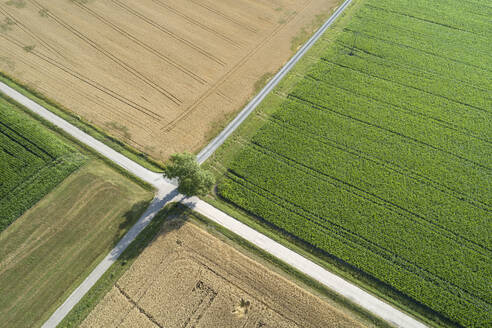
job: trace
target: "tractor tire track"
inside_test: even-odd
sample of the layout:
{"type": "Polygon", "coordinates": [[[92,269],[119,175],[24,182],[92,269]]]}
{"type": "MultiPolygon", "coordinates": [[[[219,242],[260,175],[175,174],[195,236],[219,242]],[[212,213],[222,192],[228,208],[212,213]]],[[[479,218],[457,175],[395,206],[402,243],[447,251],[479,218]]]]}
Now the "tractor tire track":
{"type": "Polygon", "coordinates": [[[397,164],[381,158],[375,157],[368,153],[362,151],[356,148],[345,145],[318,133],[306,129],[286,122],[274,117],[272,117],[268,120],[282,128],[297,132],[309,134],[311,138],[329,147],[335,148],[339,150],[360,158],[371,162],[403,176],[408,177],[418,182],[429,186],[459,201],[463,201],[477,208],[488,212],[492,212],[490,205],[460,191],[450,187],[431,178],[421,174],[409,168],[401,166],[397,164]]]}
{"type": "MultiPolygon", "coordinates": [[[[129,106],[151,118],[157,120],[163,119],[163,117],[148,109],[144,107],[105,87],[97,82],[86,77],[56,61],[55,60],[40,53],[34,50],[29,53],[65,72],[73,77],[110,96],[129,106]]],[[[22,49],[25,45],[3,34],[0,34],[0,38],[1,37],[22,49]]]]}
{"type": "Polygon", "coordinates": [[[212,28],[189,16],[172,7],[160,0],[151,0],[155,3],[187,21],[192,24],[199,27],[204,30],[212,34],[225,41],[229,44],[237,48],[242,48],[241,43],[240,43],[224,34],[220,32],[215,30],[212,28]]]}
{"type": "Polygon", "coordinates": [[[44,41],[44,39],[37,35],[30,29],[20,21],[3,9],[1,7],[1,2],[0,5],[0,12],[10,19],[15,22],[16,26],[17,26],[28,35],[37,41],[49,51],[56,56],[58,56],[64,59],[66,59],[66,58],[62,53],[52,46],[46,41],[44,41]]]}
{"type": "Polygon", "coordinates": [[[289,95],[288,98],[307,104],[317,109],[324,111],[329,111],[350,119],[386,132],[392,134],[396,135],[403,138],[432,149],[446,154],[456,158],[460,160],[474,165],[488,171],[492,171],[492,168],[462,156],[433,145],[426,142],[391,129],[383,127],[383,126],[359,119],[350,115],[343,113],[337,111],[332,109],[325,106],[320,105],[312,101],[303,99],[297,96],[289,95]]]}
{"type": "Polygon", "coordinates": [[[257,29],[244,23],[240,22],[240,21],[229,16],[218,10],[213,8],[210,6],[197,1],[198,0],[188,0],[191,2],[198,6],[199,6],[211,12],[240,27],[254,33],[257,33],[258,31],[257,29]]]}
{"type": "Polygon", "coordinates": [[[133,15],[144,21],[179,42],[184,44],[202,55],[207,58],[223,67],[227,65],[225,62],[211,53],[207,51],[196,45],[190,41],[176,34],[168,29],[162,25],[148,18],[144,15],[124,4],[118,0],[111,0],[114,4],[133,15]]]}
{"type": "MultiPolygon", "coordinates": [[[[254,48],[247,54],[237,63],[223,76],[211,86],[211,88],[203,94],[192,104],[183,112],[170,122],[161,129],[163,131],[167,133],[174,129],[180,121],[186,118],[193,113],[206,98],[215,93],[216,93],[218,88],[232,75],[236,72],[236,70],[244,64],[266,44],[286,26],[287,26],[289,22],[297,16],[296,14],[289,17],[284,24],[279,25],[266,37],[254,48]]],[[[307,1],[303,8],[298,11],[301,12],[305,10],[309,4],[307,1]]]]}
{"type": "Polygon", "coordinates": [[[182,72],[202,85],[207,84],[207,81],[203,78],[167,56],[163,54],[154,48],[143,42],[114,23],[100,15],[96,12],[85,5],[78,2],[73,3],[100,21],[114,30],[136,43],[143,48],[157,56],[169,64],[182,72]]]}
{"type": "MultiPolygon", "coordinates": [[[[110,52],[106,50],[88,37],[74,28],[51,12],[47,11],[47,16],[51,18],[74,35],[80,39],[94,49],[115,63],[129,73],[137,78],[162,95],[168,99],[176,105],[180,105],[182,102],[179,98],[163,88],[148,78],[140,72],[131,66],[127,64],[122,60],[115,56],[110,52]]],[[[35,0],[29,0],[39,8],[43,10],[47,10],[46,8],[41,5],[35,0]]]]}

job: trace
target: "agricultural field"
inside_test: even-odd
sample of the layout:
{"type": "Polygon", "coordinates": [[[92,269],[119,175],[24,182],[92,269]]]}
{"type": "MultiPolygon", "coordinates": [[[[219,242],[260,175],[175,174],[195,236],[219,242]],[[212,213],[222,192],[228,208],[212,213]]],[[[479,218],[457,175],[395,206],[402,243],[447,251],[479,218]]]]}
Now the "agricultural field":
{"type": "Polygon", "coordinates": [[[305,68],[291,74],[277,92],[267,98],[262,112],[255,115],[256,125],[244,126],[225,146],[235,150],[222,149],[209,165],[225,174],[218,186],[218,196],[244,210],[281,234],[290,236],[321,256],[335,260],[356,276],[368,276],[382,288],[425,309],[424,315],[445,325],[471,327],[492,327],[492,103],[492,7],[488,1],[416,0],[361,0],[354,8],[337,35],[326,36],[299,65],[305,68]]]}
{"type": "Polygon", "coordinates": [[[160,232],[114,285],[79,327],[252,327],[307,327],[371,327],[372,325],[352,317],[350,313],[334,307],[320,298],[302,289],[254,259],[243,254],[222,239],[210,233],[197,223],[192,213],[182,213],[166,219],[160,232]]]}
{"type": "Polygon", "coordinates": [[[83,121],[98,126],[131,146],[160,160],[166,160],[170,154],[183,151],[197,151],[224,126],[248,99],[293,53],[332,12],[338,0],[237,0],[186,0],[182,1],[160,0],[112,0],[108,1],[88,0],[2,0],[0,6],[0,71],[66,108],[83,121]]]}
{"type": "Polygon", "coordinates": [[[0,312],[0,327],[39,327],[113,247],[138,218],[152,197],[152,192],[146,190],[97,159],[90,161],[70,176],[32,208],[25,213],[0,234],[0,312]]]}
{"type": "Polygon", "coordinates": [[[109,251],[138,218],[152,197],[153,193],[111,168],[86,150],[79,147],[28,114],[8,99],[0,97],[0,283],[0,327],[39,327],[55,309],[90,271],[109,251]]]}
{"type": "Polygon", "coordinates": [[[82,166],[86,162],[87,157],[53,133],[49,131],[40,123],[22,111],[7,99],[0,97],[0,233],[4,230],[16,219],[48,193],[75,170],[82,166]]]}

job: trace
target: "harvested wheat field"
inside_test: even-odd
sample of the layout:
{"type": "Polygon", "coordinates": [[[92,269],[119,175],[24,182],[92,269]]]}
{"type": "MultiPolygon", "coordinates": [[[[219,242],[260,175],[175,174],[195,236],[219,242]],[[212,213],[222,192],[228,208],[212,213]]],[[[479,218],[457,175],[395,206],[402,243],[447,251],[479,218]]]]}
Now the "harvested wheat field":
{"type": "Polygon", "coordinates": [[[264,81],[287,61],[295,49],[333,10],[337,0],[140,0],[5,0],[0,2],[0,70],[61,104],[86,120],[102,128],[140,150],[158,159],[165,159],[172,153],[185,150],[196,151],[221,128],[255,91],[259,82],[264,81]]]}
{"type": "Polygon", "coordinates": [[[160,235],[150,244],[111,290],[82,323],[81,327],[220,327],[234,328],[281,327],[285,328],[300,327],[362,327],[363,325],[326,302],[295,285],[276,273],[241,253],[221,240],[207,232],[194,223],[179,218],[166,222],[160,235]]]}

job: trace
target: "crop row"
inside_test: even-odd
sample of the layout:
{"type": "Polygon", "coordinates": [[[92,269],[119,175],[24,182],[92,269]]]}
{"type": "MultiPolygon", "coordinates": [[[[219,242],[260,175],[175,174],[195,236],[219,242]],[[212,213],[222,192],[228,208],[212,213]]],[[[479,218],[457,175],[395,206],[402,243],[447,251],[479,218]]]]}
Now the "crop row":
{"type": "Polygon", "coordinates": [[[367,130],[375,131],[379,135],[387,136],[387,138],[393,138],[398,145],[401,141],[405,146],[410,145],[414,148],[423,148],[434,154],[455,158],[461,162],[468,163],[473,176],[481,177],[482,172],[489,172],[492,165],[491,158],[488,154],[491,146],[486,142],[472,138],[464,133],[462,129],[455,130],[449,127],[436,124],[430,119],[400,110],[395,106],[373,101],[364,96],[359,96],[355,82],[353,86],[354,92],[349,92],[337,86],[306,80],[290,94],[292,99],[297,99],[319,110],[331,112],[333,116],[337,116],[367,130]]]}
{"type": "MultiPolygon", "coordinates": [[[[388,80],[324,61],[320,61],[309,73],[309,76],[319,81],[355,92],[359,95],[367,97],[389,105],[388,107],[399,107],[426,116],[449,126],[457,128],[465,132],[469,132],[478,137],[488,140],[492,140],[492,132],[490,128],[490,118],[492,114],[482,110],[478,110],[426,92],[388,80]],[[366,88],[358,88],[363,84],[366,88]]],[[[294,92],[301,97],[312,94],[308,91],[313,83],[305,82],[294,92]]],[[[317,95],[328,97],[320,90],[317,95]]],[[[323,84],[317,83],[320,89],[324,89],[323,84]]]]}
{"type": "MultiPolygon", "coordinates": [[[[357,24],[361,30],[365,30],[364,26],[359,24],[363,21],[367,23],[376,22],[385,22],[385,25],[389,27],[393,30],[412,34],[418,37],[425,37],[427,41],[434,39],[434,44],[440,46],[456,48],[461,46],[466,54],[473,54],[472,49],[476,49],[477,54],[489,57],[491,56],[492,46],[486,42],[488,37],[477,35],[470,35],[470,33],[454,29],[451,29],[447,26],[434,23],[436,22],[425,20],[420,20],[410,16],[405,15],[395,14],[388,10],[380,7],[381,3],[370,2],[358,11],[357,18],[352,20],[349,25],[353,29],[357,24]],[[435,38],[437,34],[439,38],[435,38]]],[[[375,28],[372,25],[370,29],[375,28]]]]}
{"type": "Polygon", "coordinates": [[[17,185],[20,181],[33,174],[41,167],[51,160],[47,159],[38,156],[28,148],[27,149],[4,133],[0,129],[0,142],[1,146],[0,159],[0,182],[0,195],[5,195],[9,190],[17,185]]]}
{"type": "MultiPolygon", "coordinates": [[[[358,134],[357,123],[353,124],[349,118],[341,117],[333,113],[297,102],[285,102],[282,106],[283,110],[278,111],[271,117],[272,121],[285,129],[301,130],[305,137],[314,141],[360,157],[376,165],[380,166],[429,185],[436,189],[449,194],[449,196],[466,202],[478,208],[483,208],[490,211],[492,207],[488,198],[479,199],[467,193],[477,190],[468,188],[468,184],[464,183],[465,191],[459,189],[453,176],[445,175],[437,165],[433,166],[425,154],[420,158],[415,159],[411,154],[424,153],[420,149],[401,152],[401,145],[386,142],[375,150],[373,146],[374,139],[381,136],[376,132],[365,134],[358,134]],[[350,133],[336,133],[330,134],[330,127],[334,131],[345,129],[350,133]],[[316,123],[309,121],[312,119],[317,119],[316,123]],[[388,157],[393,151],[394,157],[388,157]],[[357,139],[357,143],[352,142],[357,139]]],[[[477,196],[486,195],[485,191],[477,196]]],[[[446,157],[442,157],[445,165],[446,157]]],[[[382,137],[386,141],[387,137],[382,137]]]]}
{"type": "MultiPolygon", "coordinates": [[[[336,257],[383,282],[386,283],[412,298],[428,306],[454,320],[463,324],[472,326],[477,323],[486,323],[491,321],[486,313],[490,310],[490,305],[480,300],[468,301],[460,294],[461,290],[454,290],[455,294],[447,288],[453,289],[440,280],[440,284],[413,273],[408,267],[395,265],[395,261],[371,252],[368,248],[340,237],[339,234],[326,232],[320,225],[314,223],[286,208],[289,203],[284,203],[282,207],[278,201],[272,201],[272,197],[268,198],[261,195],[258,190],[247,188],[232,179],[228,179],[218,187],[220,195],[232,202],[269,222],[278,228],[301,239],[314,246],[336,257]]],[[[400,258],[399,253],[392,253],[395,260],[400,258]]],[[[331,203],[331,199],[327,197],[322,202],[331,203]]],[[[431,247],[438,247],[442,245],[434,245],[431,247]]]]}
{"type": "Polygon", "coordinates": [[[480,45],[480,42],[486,42],[486,38],[469,34],[455,30],[451,35],[451,30],[447,28],[448,34],[441,31],[429,31],[428,26],[434,25],[426,21],[418,21],[412,20],[413,24],[400,27],[401,17],[390,12],[383,12],[374,10],[367,13],[361,18],[352,20],[347,29],[353,30],[389,41],[404,44],[412,47],[417,48],[421,51],[443,56],[451,60],[464,62],[468,65],[476,67],[482,70],[487,69],[491,58],[490,49],[490,45],[480,45]],[[467,43],[472,43],[471,39],[479,45],[466,48],[467,43]],[[423,29],[427,29],[427,33],[422,33],[418,31],[419,27],[423,29]],[[465,38],[469,40],[466,43],[461,41],[465,38]]]}
{"type": "Polygon", "coordinates": [[[306,131],[306,135],[314,135],[324,140],[328,140],[356,151],[367,154],[394,167],[402,168],[412,172],[416,172],[420,175],[438,181],[443,185],[457,191],[468,198],[477,199],[491,207],[489,182],[491,178],[490,173],[474,166],[466,165],[444,154],[440,154],[432,149],[415,143],[409,140],[377,128],[327,110],[319,109],[309,105],[295,102],[285,102],[282,107],[273,117],[281,122],[306,131]]]}
{"type": "Polygon", "coordinates": [[[75,170],[85,163],[86,158],[78,153],[74,153],[60,158],[37,170],[35,174],[24,180],[12,191],[4,195],[0,201],[0,232],[7,228],[11,223],[36,203],[67,177],[75,170]]]}
{"type": "Polygon", "coordinates": [[[413,46],[389,41],[382,39],[380,35],[376,36],[372,36],[347,29],[346,33],[341,34],[337,41],[343,43],[347,46],[362,50],[384,59],[419,71],[428,71],[437,74],[446,78],[466,83],[483,90],[492,90],[492,80],[489,75],[483,73],[483,71],[458,61],[452,61],[439,55],[423,52],[413,46]]]}
{"type": "Polygon", "coordinates": [[[492,115],[492,98],[489,92],[464,84],[457,85],[456,81],[444,78],[433,73],[415,71],[414,69],[400,66],[373,55],[355,50],[356,56],[347,56],[343,54],[353,50],[341,45],[337,45],[332,47],[323,54],[323,58],[328,62],[372,76],[426,92],[437,97],[443,97],[448,99],[465,105],[463,108],[470,111],[481,111],[492,115]]]}
{"type": "Polygon", "coordinates": [[[423,0],[368,0],[366,4],[384,8],[392,12],[398,13],[444,26],[453,30],[469,32],[471,35],[475,34],[479,36],[488,36],[490,32],[492,25],[490,18],[491,11],[489,6],[479,6],[476,4],[471,4],[466,1],[457,2],[452,0],[429,1],[423,0]]]}
{"type": "Polygon", "coordinates": [[[85,157],[41,124],[24,113],[12,103],[0,97],[0,232],[7,228],[13,221],[38,201],[86,161],[85,157]]]}
{"type": "Polygon", "coordinates": [[[267,126],[253,138],[253,143],[296,162],[320,174],[336,178],[355,189],[362,191],[368,195],[376,195],[378,199],[383,201],[392,208],[419,221],[430,223],[429,228],[435,228],[443,233],[448,230],[450,235],[459,237],[492,250],[492,242],[484,230],[480,228],[488,223],[487,215],[491,215],[492,211],[490,207],[480,207],[467,202],[459,196],[453,197],[448,193],[394,170],[389,166],[383,166],[350,152],[345,151],[309,137],[305,131],[288,129],[278,126],[267,126]],[[468,217],[467,221],[463,223],[462,217],[468,217]]]}
{"type": "MultiPolygon", "coordinates": [[[[464,246],[460,238],[449,238],[444,236],[445,230],[436,228],[389,204],[382,199],[363,191],[359,186],[355,187],[338,175],[330,176],[308,168],[292,161],[281,160],[271,152],[261,152],[249,146],[237,159],[230,168],[232,172],[250,182],[320,217],[336,223],[367,240],[391,251],[406,259],[410,259],[430,272],[438,275],[445,269],[447,280],[492,301],[492,293],[482,284],[475,283],[484,279],[483,272],[492,272],[492,268],[487,268],[484,261],[491,251],[480,252],[464,246]],[[454,257],[457,263],[442,261],[449,256],[454,257]],[[275,179],[269,178],[275,170],[275,179]],[[435,256],[437,251],[442,257],[435,256]],[[475,273],[474,268],[481,268],[475,273]],[[397,220],[397,225],[391,224],[397,220]],[[429,249],[433,244],[435,248],[429,249]]],[[[319,162],[325,160],[330,154],[315,153],[312,157],[318,157],[319,162]]],[[[395,186],[394,193],[408,192],[405,187],[395,186]]],[[[295,144],[298,140],[290,138],[283,141],[289,144],[295,144]]],[[[353,170],[351,162],[345,162],[346,171],[353,170]]],[[[356,168],[354,175],[359,174],[356,168]]]]}

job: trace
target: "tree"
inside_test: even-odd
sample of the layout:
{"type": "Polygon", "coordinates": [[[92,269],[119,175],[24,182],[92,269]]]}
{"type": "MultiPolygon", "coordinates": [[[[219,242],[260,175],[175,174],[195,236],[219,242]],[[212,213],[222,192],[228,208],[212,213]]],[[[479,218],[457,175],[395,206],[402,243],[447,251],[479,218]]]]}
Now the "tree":
{"type": "Polygon", "coordinates": [[[167,177],[172,179],[177,178],[178,182],[178,191],[188,197],[198,195],[206,195],[215,183],[215,179],[211,172],[202,169],[196,161],[195,156],[189,153],[184,153],[182,154],[173,154],[170,160],[171,163],[165,167],[165,173],[167,177]]]}

